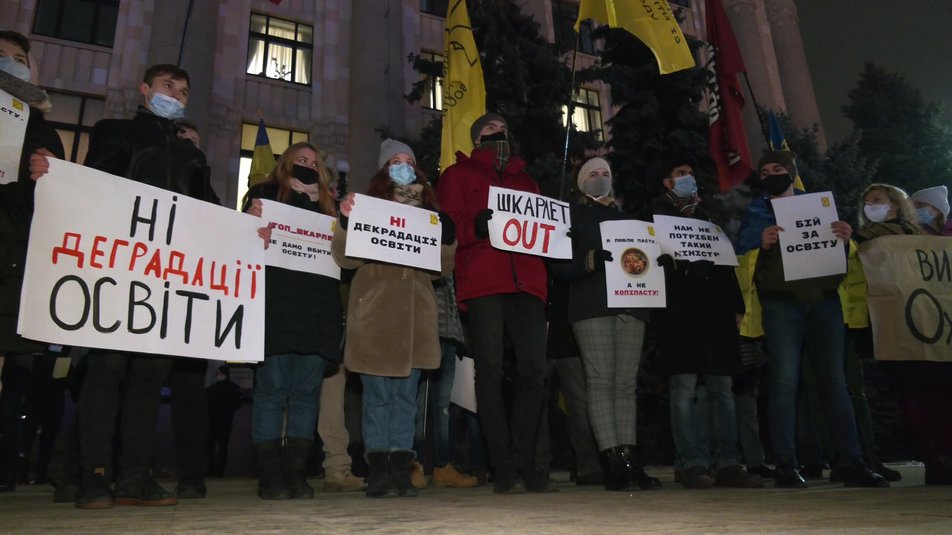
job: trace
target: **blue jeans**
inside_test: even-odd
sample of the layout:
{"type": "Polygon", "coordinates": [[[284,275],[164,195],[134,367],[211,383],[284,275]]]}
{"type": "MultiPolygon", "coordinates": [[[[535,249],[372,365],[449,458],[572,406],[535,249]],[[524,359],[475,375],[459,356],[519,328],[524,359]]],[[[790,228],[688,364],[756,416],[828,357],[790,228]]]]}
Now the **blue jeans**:
{"type": "Polygon", "coordinates": [[[457,345],[455,341],[445,341],[441,342],[442,354],[440,369],[432,370],[428,377],[420,384],[417,397],[416,440],[418,445],[424,442],[427,423],[431,424],[435,450],[435,466],[444,467],[452,461],[450,442],[449,417],[450,396],[454,379],[456,364],[456,353],[457,345]]]}
{"type": "Polygon", "coordinates": [[[287,415],[286,437],[314,440],[319,403],[320,389],[326,365],[325,360],[318,355],[284,354],[268,355],[256,372],[256,383],[253,395],[252,424],[252,434],[253,444],[281,438],[286,411],[287,415]]]}
{"type": "Polygon", "coordinates": [[[736,416],[731,377],[718,375],[678,374],[669,377],[670,412],[673,437],[678,457],[684,469],[699,466],[710,467],[714,466],[725,467],[739,462],[736,416]],[[706,396],[697,396],[698,378],[703,378],[706,396]],[[713,436],[713,443],[708,439],[713,436]]]}
{"type": "Polygon", "coordinates": [[[413,369],[408,377],[387,377],[364,374],[360,374],[363,386],[362,407],[364,447],[367,452],[378,451],[413,450],[415,419],[417,409],[416,398],[420,374],[420,369],[413,369]]]}
{"type": "Polygon", "coordinates": [[[845,332],[840,301],[835,296],[813,304],[806,304],[762,298],[763,324],[769,356],[769,407],[770,431],[777,463],[797,466],[795,431],[796,423],[797,390],[800,379],[801,356],[805,345],[806,353],[810,358],[841,463],[848,463],[863,456],[859,445],[853,408],[845,380],[844,361],[844,340],[845,332]]]}

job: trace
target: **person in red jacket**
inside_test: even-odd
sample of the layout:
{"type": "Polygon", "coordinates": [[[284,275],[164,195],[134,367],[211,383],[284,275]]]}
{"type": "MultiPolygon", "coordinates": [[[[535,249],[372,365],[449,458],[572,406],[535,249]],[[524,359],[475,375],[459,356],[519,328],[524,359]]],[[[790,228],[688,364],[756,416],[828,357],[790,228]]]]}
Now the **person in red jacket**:
{"type": "Polygon", "coordinates": [[[550,492],[559,489],[549,477],[547,435],[541,431],[544,420],[546,363],[545,358],[547,270],[541,257],[494,249],[488,238],[488,222],[493,216],[488,206],[489,187],[494,186],[539,194],[538,185],[525,170],[526,161],[512,154],[507,121],[500,115],[489,113],[477,119],[470,129],[475,147],[470,156],[457,152],[457,163],[444,170],[438,191],[440,205],[457,224],[456,280],[458,303],[468,311],[471,343],[475,359],[477,404],[493,467],[494,493],[550,492]],[[516,361],[511,419],[507,416],[503,396],[503,341],[506,330],[514,346],[516,361]]]}

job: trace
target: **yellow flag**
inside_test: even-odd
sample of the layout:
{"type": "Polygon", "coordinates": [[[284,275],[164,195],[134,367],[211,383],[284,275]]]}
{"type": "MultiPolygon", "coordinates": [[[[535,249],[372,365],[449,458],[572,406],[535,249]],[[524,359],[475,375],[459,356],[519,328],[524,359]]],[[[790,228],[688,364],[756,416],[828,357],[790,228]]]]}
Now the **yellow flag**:
{"type": "Polygon", "coordinates": [[[657,60],[661,74],[667,74],[695,66],[695,61],[675,17],[665,0],[582,0],[579,9],[579,17],[574,27],[577,33],[582,21],[589,18],[604,23],[613,28],[622,28],[636,37],[651,49],[657,60]]]}
{"type": "Polygon", "coordinates": [[[470,127],[485,111],[486,93],[480,59],[475,43],[465,0],[451,0],[446,19],[443,86],[442,131],[440,167],[443,171],[455,162],[455,154],[458,150],[468,154],[473,147],[470,135],[470,127]]]}
{"type": "Polygon", "coordinates": [[[268,175],[274,168],[276,163],[274,155],[271,148],[264,121],[261,119],[259,123],[248,180],[248,186],[250,187],[265,181],[268,175]]]}

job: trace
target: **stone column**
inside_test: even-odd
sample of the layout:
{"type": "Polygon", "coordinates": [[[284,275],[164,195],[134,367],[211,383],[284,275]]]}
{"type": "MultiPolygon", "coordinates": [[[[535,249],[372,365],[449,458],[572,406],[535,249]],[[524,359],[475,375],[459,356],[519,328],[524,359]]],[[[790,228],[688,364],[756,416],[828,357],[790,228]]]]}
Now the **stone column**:
{"type": "Polygon", "coordinates": [[[815,124],[819,126],[817,137],[820,150],[825,152],[827,144],[818,109],[811,76],[804,49],[799,27],[799,19],[794,0],[765,0],[766,13],[769,23],[785,101],[787,106],[786,111],[796,128],[810,128],[815,124]]]}

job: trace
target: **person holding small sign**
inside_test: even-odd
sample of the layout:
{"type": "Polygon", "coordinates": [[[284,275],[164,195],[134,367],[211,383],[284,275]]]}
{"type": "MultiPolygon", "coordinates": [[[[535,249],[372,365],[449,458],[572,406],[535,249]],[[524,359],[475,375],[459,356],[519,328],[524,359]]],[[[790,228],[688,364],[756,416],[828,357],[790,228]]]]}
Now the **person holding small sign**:
{"type": "MultiPolygon", "coordinates": [[[[681,260],[666,254],[657,259],[664,266],[667,306],[656,311],[654,316],[658,337],[657,344],[661,367],[668,375],[672,434],[678,457],[683,466],[681,482],[686,488],[697,489],[719,486],[750,488],[763,487],[763,479],[758,475],[749,474],[740,462],[735,404],[731,376],[740,370],[740,349],[738,323],[744,312],[744,304],[733,267],[726,265],[716,265],[710,260],[681,260]],[[706,387],[709,410],[700,410],[699,385],[706,387]],[[711,444],[708,440],[708,429],[712,429],[711,444]],[[685,329],[689,329],[693,336],[684,336],[685,329]],[[712,421],[701,418],[702,414],[709,415],[712,421]]],[[[653,204],[654,214],[708,220],[701,209],[693,167],[684,160],[670,165],[661,181],[665,191],[653,204]]]]}
{"type": "MultiPolygon", "coordinates": [[[[795,437],[797,392],[799,383],[801,359],[805,349],[813,364],[839,455],[844,483],[848,486],[887,487],[889,482],[866,466],[858,438],[854,411],[846,383],[844,367],[844,320],[837,289],[845,276],[841,274],[786,281],[779,244],[779,235],[786,230],[777,225],[771,200],[794,196],[793,178],[797,173],[792,153],[784,151],[767,151],[758,164],[759,176],[755,184],[760,193],[748,206],[739,232],[738,254],[757,254],[753,279],[762,309],[763,330],[769,354],[769,404],[770,432],[778,469],[775,486],[779,488],[807,488],[807,483],[799,473],[795,437]]],[[[833,234],[844,243],[843,256],[847,255],[852,229],[847,222],[837,221],[831,224],[833,234]]]]}
{"type": "MultiPolygon", "coordinates": [[[[553,275],[569,282],[568,316],[580,350],[587,384],[587,399],[592,427],[607,470],[605,490],[620,491],[660,488],[660,481],[646,474],[633,458],[636,441],[636,420],[637,378],[648,312],[643,309],[612,309],[607,306],[605,264],[613,260],[611,252],[603,249],[600,222],[629,219],[616,205],[612,189],[613,179],[608,162],[602,158],[591,158],[579,168],[577,183],[581,198],[571,206],[573,257],[569,263],[552,262],[551,267],[553,275]]],[[[638,269],[640,260],[631,260],[631,269],[638,269]]]]}
{"type": "MultiPolygon", "coordinates": [[[[438,327],[438,311],[433,281],[452,273],[456,246],[454,224],[448,216],[440,214],[442,225],[441,274],[417,268],[346,256],[347,228],[356,197],[351,193],[341,204],[339,222],[333,236],[332,251],[335,260],[342,269],[356,270],[351,285],[348,303],[344,362],[349,370],[359,373],[363,384],[362,413],[363,436],[369,473],[366,495],[372,497],[416,496],[419,492],[411,485],[410,466],[416,456],[413,450],[418,386],[421,370],[438,368],[442,358],[438,327]]],[[[378,160],[379,170],[371,179],[366,195],[429,210],[437,210],[436,196],[416,164],[413,149],[401,142],[388,138],[382,143],[378,160]]]]}
{"type": "MultiPolygon", "coordinates": [[[[252,435],[254,449],[259,461],[258,495],[263,499],[312,499],[314,492],[306,480],[308,460],[313,446],[321,384],[328,362],[339,362],[343,311],[338,280],[327,276],[267,265],[266,278],[265,360],[256,370],[256,382],[253,394],[252,435]]],[[[243,202],[243,212],[260,217],[263,211],[261,199],[276,201],[302,209],[333,216],[337,214],[334,199],[328,186],[328,174],[315,146],[302,141],[287,148],[265,181],[250,188],[243,202]]]]}
{"type": "Polygon", "coordinates": [[[512,153],[508,123],[498,114],[488,113],[474,121],[470,133],[475,147],[469,156],[458,151],[457,162],[443,172],[439,185],[440,204],[457,224],[456,234],[459,244],[456,261],[457,300],[468,312],[471,340],[476,371],[476,393],[479,413],[489,450],[494,473],[493,493],[549,492],[557,490],[557,484],[549,478],[548,437],[540,432],[540,423],[545,413],[546,360],[545,355],[546,322],[545,311],[548,277],[542,257],[496,249],[489,240],[489,224],[494,212],[488,208],[490,185],[537,194],[540,187],[525,170],[526,162],[512,153]],[[508,417],[503,396],[503,338],[507,330],[515,348],[516,370],[512,418],[508,417]]]}

